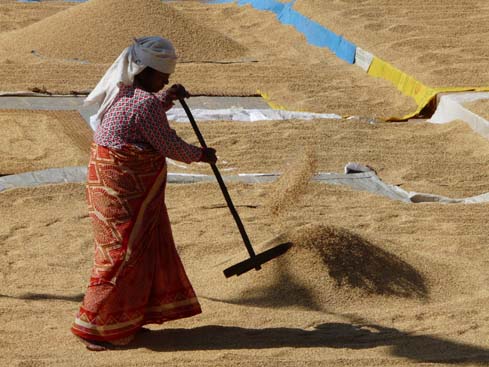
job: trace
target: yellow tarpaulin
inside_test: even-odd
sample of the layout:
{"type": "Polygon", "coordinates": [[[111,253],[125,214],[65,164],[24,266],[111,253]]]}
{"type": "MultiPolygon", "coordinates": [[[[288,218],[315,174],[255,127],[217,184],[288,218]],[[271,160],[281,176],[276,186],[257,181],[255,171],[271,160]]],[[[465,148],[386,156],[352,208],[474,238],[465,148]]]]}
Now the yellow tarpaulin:
{"type": "MultiPolygon", "coordinates": [[[[367,72],[371,76],[380,78],[391,82],[401,93],[414,99],[417,105],[417,109],[410,114],[400,117],[391,117],[386,120],[390,121],[404,121],[419,115],[422,110],[440,93],[448,92],[479,91],[489,91],[489,87],[445,87],[435,88],[427,87],[419,81],[403,72],[386,62],[374,56],[371,64],[367,72]]],[[[257,91],[272,109],[277,110],[288,110],[287,108],[272,101],[270,96],[266,93],[259,90],[257,91]]]]}
{"type": "Polygon", "coordinates": [[[412,77],[406,74],[384,61],[376,57],[374,57],[367,73],[372,76],[381,78],[390,82],[402,93],[414,99],[418,107],[414,112],[400,118],[392,117],[387,120],[406,120],[419,114],[439,93],[448,92],[479,91],[488,91],[489,87],[451,87],[431,88],[424,85],[420,82],[412,77]]]}

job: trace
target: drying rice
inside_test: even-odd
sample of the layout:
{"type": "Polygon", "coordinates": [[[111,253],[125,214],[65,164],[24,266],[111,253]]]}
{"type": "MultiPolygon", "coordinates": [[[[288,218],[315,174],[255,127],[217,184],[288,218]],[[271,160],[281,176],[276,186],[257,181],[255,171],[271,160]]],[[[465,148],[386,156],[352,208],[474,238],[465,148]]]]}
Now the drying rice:
{"type": "Polygon", "coordinates": [[[74,5],[74,3],[57,1],[55,2],[31,3],[29,4],[21,3],[16,0],[2,0],[0,3],[0,32],[11,31],[11,30],[23,28],[31,24],[39,21],[69,7],[74,5]]]}
{"type": "Polygon", "coordinates": [[[210,5],[192,1],[162,3],[156,0],[125,2],[96,0],[77,5],[15,32],[0,33],[0,76],[3,91],[17,91],[37,89],[59,93],[86,92],[92,89],[109,65],[134,36],[152,34],[166,35],[174,41],[181,59],[171,80],[185,85],[192,94],[221,95],[256,95],[258,90],[268,93],[272,101],[291,110],[385,117],[402,116],[417,108],[413,100],[396,91],[389,82],[369,77],[360,68],[345,63],[327,50],[308,45],[304,37],[291,27],[282,26],[273,13],[259,11],[247,6],[239,7],[235,4],[210,5]],[[142,15],[135,19],[134,14],[142,15]],[[138,8],[139,3],[146,5],[138,8]]]}
{"type": "MultiPolygon", "coordinates": [[[[424,122],[396,123],[368,123],[355,120],[317,120],[313,121],[272,121],[249,124],[232,122],[210,122],[199,124],[208,145],[216,148],[219,158],[218,165],[224,174],[281,172],[287,164],[296,160],[298,155],[308,147],[312,147],[317,158],[317,171],[342,173],[347,162],[356,162],[373,167],[381,178],[388,184],[398,185],[408,191],[424,192],[452,197],[465,197],[489,192],[489,174],[485,168],[489,157],[489,142],[471,129],[466,123],[459,121],[447,124],[433,124],[424,122]]],[[[185,167],[168,166],[172,172],[212,174],[207,164],[193,164],[185,167]]],[[[172,125],[180,135],[190,142],[198,144],[195,134],[189,124],[173,123],[172,125]]]]}
{"type": "MultiPolygon", "coordinates": [[[[225,279],[221,270],[249,256],[217,184],[168,185],[166,201],[178,250],[204,309],[203,315],[149,328],[151,332],[138,336],[132,348],[99,354],[88,353],[68,331],[86,287],[92,262],[93,240],[83,184],[68,184],[10,190],[0,193],[0,323],[0,364],[16,366],[140,366],[161,365],[184,366],[308,366],[342,365],[361,367],[468,364],[482,366],[489,361],[487,293],[488,242],[486,216],[489,204],[408,204],[341,187],[308,182],[316,170],[339,171],[348,160],[372,165],[386,181],[414,189],[461,196],[489,191],[485,168],[489,152],[487,142],[460,121],[448,125],[367,123],[360,120],[271,122],[249,125],[225,122],[202,124],[209,145],[218,149],[222,168],[235,168],[235,172],[280,169],[306,147],[304,154],[278,183],[265,185],[228,184],[228,188],[257,252],[288,240],[294,245],[285,255],[239,277],[225,279]],[[270,215],[270,201],[275,205],[281,216],[270,215]],[[306,149],[315,146],[314,154],[306,149]]],[[[298,36],[285,27],[274,27],[274,16],[236,5],[217,5],[213,8],[191,1],[157,7],[155,1],[120,2],[95,0],[71,7],[65,14],[80,14],[101,5],[112,7],[106,23],[93,24],[93,31],[128,19],[126,13],[115,19],[109,16],[138,3],[169,10],[180,26],[200,18],[204,33],[191,36],[222,40],[231,50],[211,57],[256,57],[257,63],[219,65],[185,63],[176,76],[196,90],[225,93],[255,93],[256,85],[267,86],[273,97],[294,107],[374,114],[405,111],[407,103],[382,82],[372,82],[350,68],[305,46],[298,36]]],[[[3,153],[9,162],[12,152],[30,164],[67,165],[86,158],[86,133],[60,124],[65,120],[46,112],[20,114],[5,110],[0,116],[4,129],[3,153]]],[[[41,58],[31,54],[0,54],[1,76],[5,86],[70,89],[92,86],[107,65],[101,50],[86,55],[100,62],[95,65],[41,58]]],[[[385,30],[396,33],[412,31],[404,22],[377,14],[398,14],[412,5],[368,1],[314,2],[334,15],[348,15],[363,23],[354,31],[379,38],[388,21],[398,22],[385,30]]],[[[430,7],[452,10],[452,16],[412,19],[414,30],[460,19],[472,28],[484,29],[484,13],[480,23],[462,19],[460,6],[468,6],[467,14],[484,9],[479,0],[465,4],[418,4],[427,15],[430,7]]],[[[49,58],[67,57],[50,37],[44,45],[49,58]]],[[[410,55],[417,41],[415,37],[399,44],[404,54],[410,55]]],[[[183,137],[197,143],[189,125],[176,125],[183,137]]],[[[428,74],[451,70],[447,67],[434,65],[428,74]]],[[[441,75],[439,80],[462,80],[455,74],[441,75]]],[[[46,19],[44,24],[57,24],[57,15],[46,19]]],[[[196,171],[209,171],[208,165],[194,165],[196,171]]],[[[41,22],[31,28],[53,34],[54,30],[38,28],[41,22]]],[[[29,45],[26,29],[17,31],[29,45]]],[[[297,0],[296,7],[314,3],[297,0]]],[[[71,35],[59,34],[54,37],[66,40],[71,35]]],[[[77,18],[72,23],[79,25],[87,19],[77,18]]],[[[462,59],[455,49],[452,60],[462,59]]],[[[7,40],[13,33],[4,33],[0,38],[7,40]]],[[[404,62],[415,65],[410,56],[404,62]]],[[[437,52],[446,52],[438,43],[437,52]]],[[[206,52],[196,55],[205,60],[206,52]]]]}
{"type": "Polygon", "coordinates": [[[466,2],[459,2],[438,0],[428,2],[421,0],[403,1],[381,0],[349,1],[334,2],[318,0],[297,0],[293,6],[296,10],[318,22],[357,45],[430,87],[489,87],[489,72],[487,66],[487,58],[489,54],[489,48],[486,42],[481,42],[481,35],[489,32],[489,3],[484,0],[470,0],[466,2]]]}
{"type": "Polygon", "coordinates": [[[33,111],[5,110],[0,112],[0,153],[3,157],[0,161],[0,175],[12,174],[68,166],[87,166],[89,155],[89,150],[92,139],[92,132],[77,111],[33,111]]]}
{"type": "Polygon", "coordinates": [[[176,366],[192,365],[271,366],[279,359],[295,366],[311,366],[311,355],[320,367],[326,361],[341,361],[347,352],[350,366],[365,366],[366,352],[372,366],[409,366],[411,359],[447,361],[457,357],[477,361],[487,347],[487,328],[483,322],[487,317],[486,274],[485,217],[488,205],[409,205],[338,187],[315,184],[305,193],[304,201],[309,205],[300,206],[279,225],[264,208],[270,185],[228,185],[256,249],[262,251],[260,243],[281,232],[285,223],[289,228],[287,235],[295,244],[285,255],[264,265],[262,270],[227,279],[221,273],[225,267],[245,258],[244,246],[230,214],[224,203],[218,184],[170,185],[167,192],[167,203],[175,237],[182,259],[203,305],[204,313],[198,317],[174,321],[163,326],[150,326],[151,332],[137,338],[135,348],[93,355],[87,352],[79,342],[69,335],[69,328],[88,281],[93,249],[90,221],[86,211],[84,185],[60,185],[0,192],[0,236],[2,240],[0,305],[5,342],[0,345],[2,358],[14,365],[86,366],[111,365],[127,366],[171,363],[176,366]],[[416,348],[408,351],[408,360],[390,346],[415,344],[416,348]],[[367,337],[385,341],[357,348],[356,341],[367,337]],[[41,317],[43,327],[33,328],[41,317]]]}
{"type": "Polygon", "coordinates": [[[273,190],[270,195],[268,207],[269,206],[272,215],[277,216],[283,215],[288,210],[292,209],[294,206],[300,199],[302,195],[307,189],[308,184],[316,173],[317,165],[317,157],[312,149],[307,149],[293,162],[289,165],[275,184],[273,190]]]}
{"type": "Polygon", "coordinates": [[[290,307],[308,310],[326,310],[333,304],[337,304],[350,298],[361,299],[407,299],[422,301],[427,298],[428,292],[425,276],[398,256],[377,246],[367,239],[344,228],[319,224],[308,224],[291,229],[274,240],[273,244],[292,242],[292,247],[286,254],[263,266],[263,271],[258,273],[253,271],[232,282],[231,287],[223,286],[219,298],[234,303],[281,309],[290,307]]]}
{"type": "Polygon", "coordinates": [[[38,57],[57,60],[78,60],[93,63],[112,63],[124,48],[132,43],[133,38],[151,35],[158,35],[171,39],[174,43],[180,57],[180,61],[213,61],[239,58],[245,55],[246,49],[222,34],[205,28],[188,19],[178,11],[158,0],[138,0],[121,2],[117,0],[93,0],[70,8],[24,28],[1,35],[0,40],[2,47],[13,52],[28,55],[32,53],[38,57]]]}
{"type": "Polygon", "coordinates": [[[464,107],[468,109],[479,116],[487,120],[489,119],[489,100],[485,99],[484,100],[480,100],[472,102],[468,102],[464,104],[464,107]]]}

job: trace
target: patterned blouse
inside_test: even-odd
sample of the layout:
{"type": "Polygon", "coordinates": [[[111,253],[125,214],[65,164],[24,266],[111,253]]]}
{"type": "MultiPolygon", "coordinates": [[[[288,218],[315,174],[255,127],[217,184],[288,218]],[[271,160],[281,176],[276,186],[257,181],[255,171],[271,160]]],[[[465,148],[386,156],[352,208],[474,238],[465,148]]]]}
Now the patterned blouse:
{"type": "Polygon", "coordinates": [[[94,138],[95,143],[99,145],[119,149],[128,144],[135,145],[142,148],[152,147],[168,158],[187,163],[199,161],[202,155],[202,149],[187,143],[178,136],[174,130],[170,128],[165,112],[173,106],[172,101],[164,93],[154,94],[145,91],[137,87],[121,85],[115,101],[105,114],[95,133],[94,138]]]}

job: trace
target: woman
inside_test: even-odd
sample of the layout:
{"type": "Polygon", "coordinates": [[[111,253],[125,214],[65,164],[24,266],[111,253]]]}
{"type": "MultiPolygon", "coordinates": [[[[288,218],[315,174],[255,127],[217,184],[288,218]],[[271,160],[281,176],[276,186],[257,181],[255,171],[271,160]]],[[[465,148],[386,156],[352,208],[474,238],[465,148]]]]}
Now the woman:
{"type": "Polygon", "coordinates": [[[175,50],[169,41],[159,37],[146,37],[135,40],[134,44],[124,50],[86,100],[86,104],[97,103],[100,107],[96,115],[91,117],[91,125],[95,130],[87,176],[87,201],[95,239],[95,257],[88,288],[71,331],[82,340],[90,350],[104,350],[111,345],[124,345],[130,342],[143,325],[192,316],[202,311],[175,248],[167,211],[164,201],[167,172],[166,157],[187,163],[201,161],[215,164],[217,159],[213,148],[202,149],[184,142],[169,126],[165,113],[176,99],[189,97],[182,85],[173,85],[164,93],[156,94],[167,84],[176,64],[175,50]]]}

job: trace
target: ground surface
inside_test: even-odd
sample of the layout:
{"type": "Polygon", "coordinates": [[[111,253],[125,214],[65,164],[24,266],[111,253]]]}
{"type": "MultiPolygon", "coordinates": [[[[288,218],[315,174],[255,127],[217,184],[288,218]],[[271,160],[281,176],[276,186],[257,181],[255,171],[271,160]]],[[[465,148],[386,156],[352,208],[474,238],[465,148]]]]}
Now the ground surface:
{"type": "MultiPolygon", "coordinates": [[[[184,60],[174,78],[196,93],[250,96],[260,87],[278,102],[296,109],[363,116],[357,119],[252,123],[202,122],[200,126],[208,144],[217,148],[220,159],[219,166],[225,173],[284,172],[289,180],[264,185],[229,184],[230,193],[258,252],[282,241],[293,241],[293,248],[283,257],[238,278],[224,279],[222,269],[246,257],[240,237],[216,183],[168,186],[167,203],[177,247],[204,309],[200,316],[151,327],[128,349],[91,354],[69,333],[70,326],[87,285],[92,259],[93,243],[83,184],[66,184],[2,191],[0,202],[0,365],[24,367],[67,366],[358,366],[489,366],[487,210],[489,204],[407,204],[337,186],[307,183],[293,173],[312,174],[310,160],[315,159],[317,171],[341,172],[349,160],[371,165],[385,181],[407,190],[459,197],[489,193],[487,170],[488,143],[460,121],[436,126],[424,122],[380,123],[374,117],[403,114],[412,111],[413,101],[398,94],[389,84],[369,77],[357,67],[347,65],[326,51],[305,45],[303,38],[291,29],[280,25],[273,15],[234,5],[203,5],[193,0],[171,3],[183,25],[191,21],[210,32],[194,36],[218,40],[227,48],[221,59],[217,48],[211,52],[215,62],[193,61],[182,46],[184,60]],[[291,186],[294,196],[284,195],[291,186]]],[[[487,45],[479,40],[487,31],[485,1],[450,2],[328,1],[297,0],[294,7],[431,86],[486,84],[487,45]]],[[[49,25],[83,20],[58,15],[65,9],[79,15],[104,3],[94,0],[89,7],[59,2],[24,4],[6,0],[0,4],[0,76],[3,92],[33,89],[67,92],[91,89],[109,64],[102,59],[88,63],[39,57],[26,49],[33,28],[41,38],[60,29],[49,25]]],[[[55,167],[87,164],[90,132],[77,112],[22,111],[2,110],[0,114],[0,174],[55,167]]],[[[207,165],[169,166],[171,172],[211,173],[207,165]]],[[[123,16],[104,21],[114,32],[135,25],[123,16]]],[[[172,124],[182,137],[196,144],[189,124],[172,124]]],[[[484,116],[484,101],[466,106],[484,116]]],[[[46,50],[55,43],[51,35],[44,45],[46,50]]],[[[63,33],[64,41],[79,35],[63,33]]],[[[186,31],[174,23],[174,32],[186,31]]]]}
{"type": "Polygon", "coordinates": [[[83,185],[67,185],[8,191],[1,194],[0,211],[2,218],[0,233],[2,239],[0,304],[3,339],[0,347],[3,364],[11,366],[103,366],[116,363],[121,366],[155,366],[162,363],[177,365],[271,366],[275,365],[306,366],[342,365],[351,366],[401,366],[419,363],[486,365],[489,360],[487,337],[487,253],[485,223],[486,205],[407,205],[366,194],[320,184],[312,185],[296,206],[279,218],[269,215],[266,199],[272,186],[231,185],[230,190],[255,245],[261,250],[260,243],[287,231],[295,233],[298,226],[316,224],[344,229],[355,236],[356,242],[342,242],[343,237],[332,234],[317,237],[318,242],[332,240],[337,246],[333,257],[310,252],[299,241],[289,253],[269,264],[262,270],[226,280],[221,272],[224,267],[245,258],[243,246],[218,189],[212,184],[178,185],[168,189],[168,205],[177,243],[187,270],[203,305],[204,313],[196,317],[152,327],[152,332],[139,337],[131,350],[89,353],[70,335],[69,328],[88,280],[92,249],[91,230],[85,207],[83,185]]]}

